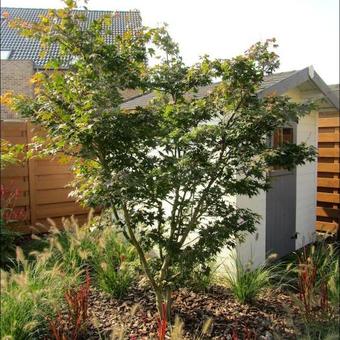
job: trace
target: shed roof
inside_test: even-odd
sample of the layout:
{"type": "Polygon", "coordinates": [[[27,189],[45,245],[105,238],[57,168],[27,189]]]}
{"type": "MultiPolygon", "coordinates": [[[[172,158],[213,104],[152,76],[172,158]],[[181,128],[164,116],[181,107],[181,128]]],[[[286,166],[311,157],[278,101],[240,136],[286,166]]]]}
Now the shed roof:
{"type": "Polygon", "coordinates": [[[331,84],[333,85],[329,85],[329,87],[332,93],[334,93],[337,97],[339,100],[340,96],[340,84],[331,84]]]}
{"type": "MultiPolygon", "coordinates": [[[[6,17],[13,19],[19,18],[28,22],[39,22],[40,18],[48,13],[48,9],[26,8],[1,7],[1,50],[10,51],[8,60],[32,60],[37,68],[43,67],[50,60],[59,57],[59,48],[57,44],[53,44],[47,53],[44,57],[39,56],[42,50],[39,40],[24,37],[19,34],[18,30],[9,27],[8,23],[9,21],[6,17]]],[[[89,10],[75,10],[75,12],[80,12],[86,14],[86,20],[83,27],[88,27],[92,21],[106,15],[112,15],[112,21],[111,28],[113,35],[104,37],[111,43],[115,36],[121,35],[129,29],[135,30],[141,28],[142,24],[141,16],[139,10],[127,11],[111,11],[89,10]]],[[[65,61],[65,66],[67,66],[69,59],[65,61]]]]}
{"type": "MultiPolygon", "coordinates": [[[[269,75],[266,76],[259,90],[258,94],[261,98],[272,93],[276,95],[281,95],[289,90],[299,86],[306,82],[310,81],[323,95],[328,102],[337,109],[339,109],[339,99],[335,94],[334,88],[331,89],[320,77],[314,70],[313,66],[310,66],[298,71],[294,70],[295,71],[282,72],[269,75]]],[[[128,109],[133,109],[139,106],[143,107],[147,105],[150,100],[155,97],[156,93],[148,93],[128,100],[121,107],[128,109]]],[[[197,98],[201,98],[209,94],[218,83],[216,83],[199,88],[197,93],[193,95],[197,98]]]]}

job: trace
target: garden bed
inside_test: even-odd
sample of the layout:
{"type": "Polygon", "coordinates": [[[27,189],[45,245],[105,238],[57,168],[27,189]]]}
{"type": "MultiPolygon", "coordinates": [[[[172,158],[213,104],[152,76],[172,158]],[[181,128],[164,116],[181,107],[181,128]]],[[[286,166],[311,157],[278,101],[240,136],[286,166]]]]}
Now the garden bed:
{"type": "Polygon", "coordinates": [[[134,249],[120,238],[112,228],[97,231],[76,228],[34,239],[22,238],[16,244],[24,247],[16,249],[16,258],[8,259],[7,270],[2,272],[1,317],[1,339],[11,335],[14,339],[74,339],[157,340],[249,339],[325,339],[337,339],[339,319],[338,296],[339,289],[338,262],[338,245],[321,242],[305,248],[302,252],[250,272],[246,267],[238,267],[237,280],[228,282],[228,269],[207,276],[203,273],[190,276],[173,295],[172,318],[177,321],[177,333],[167,324],[165,338],[158,335],[161,327],[153,293],[146,278],[143,274],[134,249]],[[178,332],[180,323],[183,330],[178,332]]]}
{"type": "MultiPolygon", "coordinates": [[[[250,305],[243,305],[236,301],[226,288],[219,286],[213,286],[206,292],[194,292],[187,289],[181,289],[173,294],[173,315],[177,315],[184,322],[184,332],[187,339],[192,339],[199,336],[205,320],[211,319],[212,323],[210,335],[205,337],[209,339],[236,339],[236,334],[239,339],[271,339],[275,336],[286,339],[295,339],[298,331],[292,320],[297,316],[298,312],[290,296],[282,292],[269,292],[250,305]]],[[[150,290],[136,287],[131,290],[125,299],[117,300],[92,288],[89,303],[89,315],[91,322],[87,335],[87,339],[98,339],[98,332],[104,337],[112,333],[118,334],[124,329],[124,339],[148,339],[157,338],[158,320],[152,292],[150,290]]]]}

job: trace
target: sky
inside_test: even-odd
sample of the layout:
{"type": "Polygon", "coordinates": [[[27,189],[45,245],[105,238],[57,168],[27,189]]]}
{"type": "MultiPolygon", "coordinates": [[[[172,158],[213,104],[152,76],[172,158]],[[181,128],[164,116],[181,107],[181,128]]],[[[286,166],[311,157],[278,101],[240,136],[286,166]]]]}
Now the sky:
{"type": "MultiPolygon", "coordinates": [[[[206,54],[216,58],[229,58],[242,53],[253,43],[274,37],[278,40],[279,47],[277,51],[280,56],[281,64],[279,71],[297,70],[312,65],[325,82],[329,84],[339,83],[339,0],[114,0],[110,1],[100,0],[90,0],[87,4],[88,9],[107,10],[127,10],[136,9],[140,10],[144,25],[152,27],[166,23],[172,36],[179,44],[185,62],[191,64],[199,60],[199,56],[206,54]]],[[[9,7],[58,8],[62,7],[62,0],[2,0],[2,7],[9,7]]]]}

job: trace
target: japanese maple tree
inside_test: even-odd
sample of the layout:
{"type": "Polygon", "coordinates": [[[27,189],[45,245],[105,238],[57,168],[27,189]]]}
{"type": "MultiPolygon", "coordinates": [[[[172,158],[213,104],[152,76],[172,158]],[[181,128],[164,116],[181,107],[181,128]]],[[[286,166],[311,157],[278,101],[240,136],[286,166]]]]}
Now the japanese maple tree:
{"type": "Polygon", "coordinates": [[[211,59],[204,55],[196,65],[188,66],[183,62],[178,46],[164,28],[130,31],[108,43],[104,36],[112,34],[108,28],[109,18],[96,19],[86,28],[82,24],[87,13],[75,12],[76,2],[66,1],[66,9],[52,10],[38,23],[30,24],[14,21],[13,26],[20,28],[23,34],[40,40],[43,45],[58,44],[61,50],[61,59],[49,64],[54,72],[39,72],[34,75],[35,98],[4,96],[5,102],[22,115],[41,125],[48,133],[48,147],[51,152],[63,152],[75,157],[74,169],[76,176],[73,193],[83,204],[110,209],[116,224],[138,251],[141,263],[155,293],[159,312],[165,304],[170,314],[171,292],[176,285],[179,267],[190,273],[196,265],[207,263],[225,247],[234,247],[246,232],[254,232],[260,217],[249,209],[238,208],[228,198],[235,195],[255,196],[262,190],[268,190],[270,186],[268,171],[275,165],[290,169],[314,159],[315,148],[302,144],[285,143],[274,148],[267,141],[277,128],[294,122],[311,111],[311,105],[291,102],[287,97],[274,95],[260,98],[258,92],[265,76],[275,71],[280,62],[274,51],[276,41],[272,40],[256,44],[243,54],[230,59],[211,59]],[[129,88],[153,94],[153,99],[142,107],[125,108],[122,93],[129,88]],[[73,61],[67,69],[59,69],[66,57],[73,61]],[[207,93],[202,97],[198,91],[203,87],[207,93]],[[157,252],[154,257],[147,256],[151,249],[157,252]],[[157,62],[150,64],[151,57],[157,62]]]}

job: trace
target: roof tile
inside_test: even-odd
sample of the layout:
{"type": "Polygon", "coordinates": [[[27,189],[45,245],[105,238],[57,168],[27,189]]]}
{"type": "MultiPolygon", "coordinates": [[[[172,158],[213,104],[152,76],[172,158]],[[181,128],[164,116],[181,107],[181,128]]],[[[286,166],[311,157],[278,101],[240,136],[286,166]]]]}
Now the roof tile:
{"type": "MultiPolygon", "coordinates": [[[[38,22],[41,15],[46,15],[49,9],[20,8],[1,7],[1,50],[10,50],[11,52],[9,59],[14,60],[32,60],[37,68],[42,67],[50,60],[59,57],[59,47],[55,44],[50,47],[47,53],[44,57],[39,56],[42,49],[38,40],[24,37],[20,35],[18,31],[9,27],[8,20],[2,15],[4,14],[8,15],[9,19],[14,19],[19,18],[29,22],[38,22]]],[[[112,15],[112,24],[111,29],[113,33],[113,37],[107,37],[108,42],[112,42],[114,37],[122,34],[129,29],[135,30],[141,28],[142,24],[140,13],[138,10],[128,11],[101,11],[97,10],[93,11],[77,10],[75,11],[86,13],[87,19],[85,23],[86,27],[94,20],[106,15],[112,15]]],[[[71,58],[65,58],[65,65],[66,67],[71,58]]]]}

